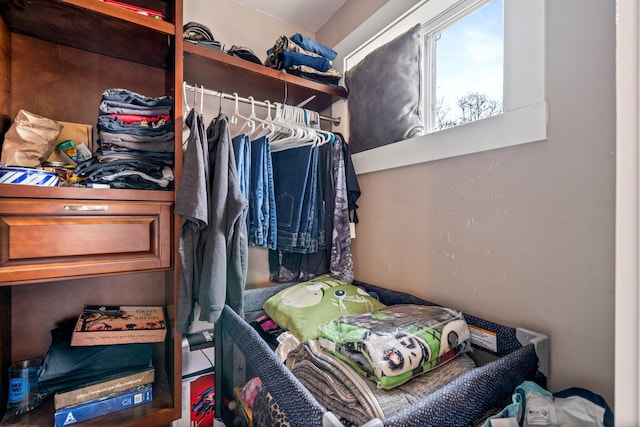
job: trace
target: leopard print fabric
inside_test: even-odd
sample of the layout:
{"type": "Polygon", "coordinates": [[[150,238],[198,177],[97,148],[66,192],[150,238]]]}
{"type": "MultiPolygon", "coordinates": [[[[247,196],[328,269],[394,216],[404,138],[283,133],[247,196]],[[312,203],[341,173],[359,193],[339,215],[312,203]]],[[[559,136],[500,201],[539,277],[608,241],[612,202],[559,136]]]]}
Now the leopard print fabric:
{"type": "Polygon", "coordinates": [[[257,392],[254,402],[253,409],[253,423],[255,427],[292,427],[286,415],[274,400],[272,395],[263,387],[257,392]]]}

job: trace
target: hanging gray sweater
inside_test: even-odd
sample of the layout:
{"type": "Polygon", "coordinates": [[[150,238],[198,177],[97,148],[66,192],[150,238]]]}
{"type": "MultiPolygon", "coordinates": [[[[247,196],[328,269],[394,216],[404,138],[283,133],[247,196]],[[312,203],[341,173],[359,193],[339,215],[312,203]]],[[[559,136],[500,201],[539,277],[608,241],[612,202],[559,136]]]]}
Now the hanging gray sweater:
{"type": "Polygon", "coordinates": [[[243,295],[247,276],[248,252],[246,218],[249,203],[241,193],[229,130],[227,117],[221,114],[210,124],[205,134],[200,116],[190,113],[187,120],[191,132],[184,158],[183,172],[176,200],[175,212],[183,216],[180,244],[181,268],[177,323],[177,330],[186,334],[193,319],[195,304],[200,307],[200,320],[215,323],[226,303],[243,317],[243,295]]]}

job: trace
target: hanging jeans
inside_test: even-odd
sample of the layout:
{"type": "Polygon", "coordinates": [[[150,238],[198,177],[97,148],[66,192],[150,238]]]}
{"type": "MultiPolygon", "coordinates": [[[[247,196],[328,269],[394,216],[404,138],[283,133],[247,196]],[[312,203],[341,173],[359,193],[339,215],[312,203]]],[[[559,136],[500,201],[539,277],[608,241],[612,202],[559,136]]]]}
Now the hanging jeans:
{"type": "Polygon", "coordinates": [[[300,232],[298,236],[298,245],[291,251],[305,253],[318,252],[318,222],[319,210],[317,205],[318,201],[318,160],[319,148],[315,146],[311,148],[311,155],[307,177],[307,186],[305,190],[302,208],[300,232]]]}
{"type": "Polygon", "coordinates": [[[249,200],[250,188],[250,177],[251,155],[251,147],[249,135],[245,134],[241,134],[236,136],[232,139],[232,143],[240,187],[240,190],[247,200],[249,200]]]}
{"type": "Polygon", "coordinates": [[[313,154],[312,146],[302,146],[272,153],[274,189],[277,217],[277,246],[281,251],[300,252],[300,244],[310,240],[309,236],[304,234],[311,230],[310,217],[313,213],[306,201],[310,198],[306,194],[311,190],[310,173],[313,154]]]}
{"type": "Polygon", "coordinates": [[[251,174],[249,201],[249,245],[265,247],[275,250],[277,242],[277,230],[276,207],[274,191],[273,170],[269,142],[268,138],[264,136],[251,141],[251,159],[250,176],[251,174]]]}

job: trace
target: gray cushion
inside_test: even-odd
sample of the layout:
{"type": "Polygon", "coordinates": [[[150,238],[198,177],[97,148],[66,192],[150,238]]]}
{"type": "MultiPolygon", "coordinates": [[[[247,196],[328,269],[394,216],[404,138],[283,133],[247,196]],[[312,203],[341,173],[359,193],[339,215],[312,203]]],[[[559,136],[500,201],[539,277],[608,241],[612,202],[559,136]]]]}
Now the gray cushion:
{"type": "Polygon", "coordinates": [[[424,130],[421,85],[422,62],[420,24],[410,30],[371,52],[360,62],[345,73],[345,83],[349,91],[348,103],[350,142],[352,154],[423,134],[424,130]]]}

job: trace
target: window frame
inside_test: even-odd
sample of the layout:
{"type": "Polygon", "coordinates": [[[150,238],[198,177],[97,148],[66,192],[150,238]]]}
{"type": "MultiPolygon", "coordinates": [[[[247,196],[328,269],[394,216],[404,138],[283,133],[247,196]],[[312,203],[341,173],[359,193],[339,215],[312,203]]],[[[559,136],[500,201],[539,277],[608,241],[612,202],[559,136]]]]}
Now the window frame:
{"type": "MultiPolygon", "coordinates": [[[[424,79],[427,84],[424,84],[424,90],[423,99],[424,111],[428,112],[425,118],[425,127],[427,134],[446,129],[447,127],[440,129],[436,128],[437,90],[437,79],[436,38],[440,33],[459,21],[471,15],[494,0],[465,0],[457,3],[446,11],[422,25],[422,38],[425,62],[425,68],[424,79]]],[[[501,96],[499,100],[501,108],[497,114],[502,114],[502,106],[503,100],[501,96]]]]}
{"type": "MultiPolygon", "coordinates": [[[[503,2],[504,28],[503,113],[483,119],[434,132],[353,154],[352,158],[356,172],[360,174],[416,164],[548,139],[548,118],[545,88],[546,69],[546,0],[522,1],[505,1],[503,2]]],[[[395,13],[398,18],[386,24],[379,14],[393,14],[389,7],[383,7],[335,47],[336,51],[356,45],[360,47],[348,49],[349,54],[340,59],[344,71],[355,65],[371,51],[398,36],[420,22],[420,16],[431,16],[435,18],[461,5],[466,0],[421,0],[409,8],[404,4],[405,13],[400,12],[402,5],[397,3],[395,13]]]]}

